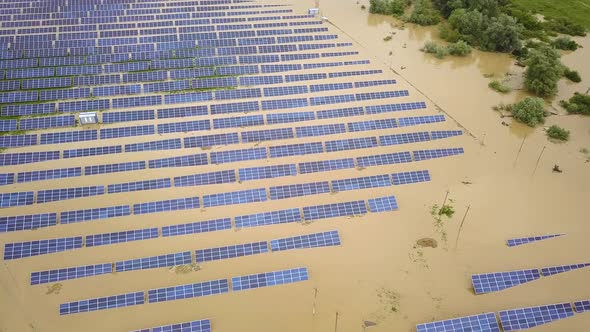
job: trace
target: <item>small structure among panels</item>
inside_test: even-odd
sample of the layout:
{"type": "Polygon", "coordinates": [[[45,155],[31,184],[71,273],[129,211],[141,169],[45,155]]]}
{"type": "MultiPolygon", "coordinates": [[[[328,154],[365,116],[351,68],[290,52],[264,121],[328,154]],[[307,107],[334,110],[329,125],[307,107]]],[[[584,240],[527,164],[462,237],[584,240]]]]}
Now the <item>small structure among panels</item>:
{"type": "Polygon", "coordinates": [[[483,332],[500,332],[500,330],[495,314],[490,312],[482,314],[457,318],[453,319],[439,321],[416,325],[417,332],[470,332],[474,331],[483,332]]]}
{"type": "Polygon", "coordinates": [[[573,306],[569,303],[560,303],[554,304],[501,311],[499,313],[501,324],[504,331],[513,331],[531,328],[540,325],[548,323],[557,320],[569,317],[574,315],[573,306]]]}
{"type": "Polygon", "coordinates": [[[548,239],[558,237],[566,234],[551,234],[549,235],[536,236],[530,237],[520,238],[516,238],[507,240],[507,246],[512,247],[525,244],[532,242],[548,239]]]}

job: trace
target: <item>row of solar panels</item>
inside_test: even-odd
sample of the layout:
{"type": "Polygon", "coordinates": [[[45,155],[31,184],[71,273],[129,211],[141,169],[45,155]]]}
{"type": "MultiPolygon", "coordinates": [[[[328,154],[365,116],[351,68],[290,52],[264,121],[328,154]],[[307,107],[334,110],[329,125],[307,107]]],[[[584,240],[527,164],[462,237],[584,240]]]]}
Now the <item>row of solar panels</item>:
{"type": "MultiPolygon", "coordinates": [[[[220,294],[229,292],[230,286],[228,279],[222,279],[158,289],[152,289],[147,291],[147,298],[144,291],[99,298],[84,300],[61,304],[59,309],[60,315],[64,315],[136,305],[147,303],[152,303],[199,297],[220,294]]],[[[231,290],[237,291],[304,281],[308,280],[308,272],[306,268],[297,268],[292,269],[235,277],[231,278],[231,290]]]]}
{"type": "MultiPolygon", "coordinates": [[[[131,5],[131,8],[173,7],[179,4],[188,5],[197,5],[200,1],[194,1],[178,0],[162,2],[159,0],[147,0],[143,1],[131,0],[126,0],[122,3],[114,0],[86,0],[81,3],[77,2],[73,3],[67,0],[31,1],[10,1],[2,0],[0,8],[25,8],[33,10],[32,12],[37,12],[36,9],[41,9],[41,12],[48,8],[52,8],[56,10],[60,9],[64,11],[81,10],[92,10],[98,6],[108,6],[114,9],[127,8],[131,5]]],[[[238,3],[252,3],[252,0],[200,0],[204,3],[212,5],[238,3]]]]}
{"type": "MultiPolygon", "coordinates": [[[[79,236],[10,243],[6,243],[4,249],[4,260],[10,260],[71,250],[87,247],[106,245],[164,237],[177,236],[232,229],[231,217],[213,220],[165,226],[160,230],[156,228],[148,228],[101,234],[88,235],[85,242],[83,236],[79,236]]],[[[363,215],[369,212],[376,213],[397,210],[398,206],[394,196],[388,196],[368,199],[369,211],[367,207],[367,201],[361,200],[335,203],[282,210],[235,217],[235,227],[238,228],[306,221],[311,221],[337,217],[363,215]]],[[[200,208],[199,197],[190,197],[190,198],[134,204],[134,214],[141,214],[183,210],[200,208]]],[[[218,195],[212,198],[225,198],[232,199],[239,203],[247,203],[252,202],[252,194],[262,193],[260,189],[255,189],[218,195]]]]}
{"type": "MultiPolygon", "coordinates": [[[[356,190],[419,182],[430,181],[430,176],[427,171],[412,171],[403,173],[385,174],[376,176],[360,177],[332,181],[316,182],[270,187],[268,196],[264,188],[228,193],[205,195],[203,199],[203,207],[211,207],[223,205],[247,203],[240,200],[243,195],[252,202],[266,201],[268,197],[273,200],[351,190],[356,190]]],[[[159,178],[161,179],[146,180],[107,185],[80,187],[42,190],[38,191],[35,200],[33,192],[16,192],[0,194],[0,207],[7,207],[27,205],[32,205],[36,200],[36,204],[108,194],[172,188],[172,182],[170,178],[159,178]]],[[[174,187],[182,187],[230,183],[237,182],[236,172],[232,170],[204,173],[174,177],[174,187]]],[[[291,167],[276,167],[272,170],[258,168],[244,169],[247,173],[242,173],[249,181],[258,178],[263,178],[274,171],[277,177],[282,176],[293,176],[291,167]]]]}
{"type": "MultiPolygon", "coordinates": [[[[196,250],[193,255],[191,251],[181,252],[108,263],[71,267],[46,271],[32,272],[30,283],[32,285],[51,283],[106,274],[166,267],[172,267],[180,265],[187,265],[254,255],[268,253],[269,249],[274,252],[297,249],[314,248],[333,246],[339,246],[341,242],[338,231],[328,231],[283,238],[269,241],[265,241],[196,250]]],[[[208,231],[220,230],[216,228],[208,231]]]]}
{"type": "Polygon", "coordinates": [[[571,303],[562,303],[531,307],[500,311],[499,315],[502,331],[494,313],[489,313],[446,320],[417,325],[417,332],[455,332],[478,331],[487,332],[516,331],[530,328],[548,323],[557,320],[573,316],[575,312],[579,313],[590,311],[590,300],[575,301],[573,307],[571,303]]]}
{"type": "Polygon", "coordinates": [[[182,323],[178,323],[150,328],[132,331],[130,332],[170,332],[174,331],[183,332],[211,332],[211,323],[209,319],[205,319],[203,320],[199,320],[186,322],[182,323]]]}

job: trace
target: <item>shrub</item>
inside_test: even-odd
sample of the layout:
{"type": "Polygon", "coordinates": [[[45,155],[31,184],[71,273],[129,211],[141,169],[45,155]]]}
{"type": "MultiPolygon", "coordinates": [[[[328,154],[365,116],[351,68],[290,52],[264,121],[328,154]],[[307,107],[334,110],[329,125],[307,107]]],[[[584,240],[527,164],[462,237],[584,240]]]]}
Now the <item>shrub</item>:
{"type": "Polygon", "coordinates": [[[424,46],[421,50],[426,53],[430,53],[436,55],[434,56],[440,59],[443,58],[447,55],[447,51],[446,48],[432,41],[427,41],[424,46]]]}
{"type": "Polygon", "coordinates": [[[444,24],[440,26],[439,30],[439,34],[440,38],[452,43],[459,42],[462,38],[461,34],[455,30],[448,26],[444,24]]]}
{"type": "Polygon", "coordinates": [[[561,33],[570,35],[575,36],[582,36],[582,37],[586,35],[586,29],[582,26],[578,24],[570,22],[565,18],[559,18],[555,19],[551,19],[547,20],[544,24],[546,29],[561,33]]]}
{"type": "Polygon", "coordinates": [[[557,93],[557,82],[562,76],[564,68],[560,61],[560,55],[552,48],[546,45],[541,45],[539,48],[530,50],[527,60],[526,59],[527,68],[525,72],[525,85],[528,90],[540,96],[545,97],[552,96],[557,93]]]}
{"type": "Polygon", "coordinates": [[[492,18],[483,33],[483,38],[480,42],[482,50],[504,52],[510,53],[521,48],[522,44],[520,38],[521,33],[524,29],[522,25],[517,22],[514,18],[505,14],[502,14],[498,17],[492,18]]]}
{"type": "Polygon", "coordinates": [[[564,76],[571,81],[577,83],[581,82],[581,78],[578,72],[574,70],[568,69],[570,68],[565,68],[564,72],[564,76]]]}
{"type": "Polygon", "coordinates": [[[559,127],[555,125],[550,126],[547,131],[547,136],[551,138],[563,141],[567,141],[569,138],[570,132],[567,130],[563,128],[559,127]]]}
{"type": "Polygon", "coordinates": [[[411,14],[408,19],[408,21],[414,23],[425,26],[438,24],[440,21],[440,16],[438,11],[434,9],[431,0],[415,0],[414,4],[414,8],[411,14]]]}
{"type": "Polygon", "coordinates": [[[504,85],[500,82],[497,80],[492,80],[488,85],[490,88],[498,92],[503,93],[507,93],[511,91],[512,89],[508,86],[504,85]]]}
{"type": "Polygon", "coordinates": [[[563,50],[569,50],[573,51],[577,50],[578,46],[579,46],[575,41],[568,37],[559,37],[557,38],[551,42],[552,45],[557,48],[563,50]]]}
{"type": "Polygon", "coordinates": [[[542,99],[533,97],[528,97],[523,100],[512,107],[512,113],[515,119],[528,125],[533,127],[540,123],[544,123],[544,103],[542,99]]]}
{"type": "Polygon", "coordinates": [[[450,55],[460,56],[464,56],[471,53],[472,50],[470,46],[465,42],[461,40],[455,43],[452,43],[447,46],[447,50],[450,55]]]}
{"type": "Polygon", "coordinates": [[[384,41],[388,41],[392,40],[392,36],[390,35],[387,36],[383,38],[384,41]]]}
{"type": "Polygon", "coordinates": [[[370,7],[369,9],[370,13],[389,15],[393,15],[398,16],[403,14],[407,4],[407,0],[370,0],[370,7]]]}
{"type": "Polygon", "coordinates": [[[576,114],[590,115],[590,95],[584,95],[576,92],[568,101],[560,101],[561,106],[565,108],[569,113],[576,114]]]}

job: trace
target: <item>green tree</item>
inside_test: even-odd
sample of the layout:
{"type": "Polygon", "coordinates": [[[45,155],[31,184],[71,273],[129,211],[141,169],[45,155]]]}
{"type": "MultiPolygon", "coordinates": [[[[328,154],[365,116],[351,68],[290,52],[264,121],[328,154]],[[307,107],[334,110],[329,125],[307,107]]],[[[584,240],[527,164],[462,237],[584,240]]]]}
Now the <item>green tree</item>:
{"type": "Polygon", "coordinates": [[[581,82],[581,77],[579,73],[577,71],[569,69],[570,68],[565,68],[564,71],[564,76],[571,81],[577,83],[581,82]]]}
{"type": "Polygon", "coordinates": [[[544,101],[540,98],[532,97],[528,97],[520,102],[512,106],[512,111],[513,117],[517,120],[526,124],[533,127],[540,123],[544,123],[544,101]]]}
{"type": "Polygon", "coordinates": [[[370,13],[382,14],[387,15],[394,15],[398,16],[403,14],[405,9],[407,5],[407,0],[370,0],[370,7],[369,9],[370,13]]]}
{"type": "Polygon", "coordinates": [[[414,4],[414,8],[411,14],[408,19],[408,21],[414,23],[425,26],[438,24],[440,21],[439,11],[435,10],[432,4],[431,0],[415,0],[414,4]]]}
{"type": "Polygon", "coordinates": [[[520,50],[522,46],[520,39],[520,35],[523,30],[523,26],[517,22],[514,18],[505,14],[502,14],[498,17],[492,18],[484,33],[484,37],[481,43],[482,50],[502,52],[512,52],[516,50],[520,50]]]}
{"type": "Polygon", "coordinates": [[[590,115],[590,95],[585,95],[577,92],[567,101],[563,101],[565,100],[560,101],[561,106],[565,108],[569,113],[576,114],[590,115]]]}
{"type": "Polygon", "coordinates": [[[568,140],[570,135],[570,131],[555,125],[553,125],[548,128],[547,132],[547,136],[551,138],[563,141],[567,141],[568,140]]]}
{"type": "Polygon", "coordinates": [[[459,40],[459,41],[455,43],[451,43],[447,46],[447,50],[450,55],[460,56],[464,56],[471,53],[472,50],[470,46],[465,42],[461,40],[459,40]]]}
{"type": "Polygon", "coordinates": [[[555,95],[557,92],[557,83],[562,76],[564,68],[560,61],[560,56],[558,52],[549,46],[543,45],[536,49],[531,49],[526,61],[527,67],[525,74],[525,87],[531,92],[543,97],[547,97],[555,95]]]}
{"type": "Polygon", "coordinates": [[[564,36],[557,38],[551,42],[552,45],[557,48],[563,50],[567,50],[576,51],[579,46],[575,41],[568,37],[564,36]]]}
{"type": "Polygon", "coordinates": [[[477,45],[479,41],[483,38],[483,33],[488,23],[488,18],[476,10],[474,11],[469,11],[465,9],[458,9],[453,11],[453,12],[449,18],[449,22],[453,28],[457,30],[460,34],[464,36],[467,42],[473,45],[477,45]]]}

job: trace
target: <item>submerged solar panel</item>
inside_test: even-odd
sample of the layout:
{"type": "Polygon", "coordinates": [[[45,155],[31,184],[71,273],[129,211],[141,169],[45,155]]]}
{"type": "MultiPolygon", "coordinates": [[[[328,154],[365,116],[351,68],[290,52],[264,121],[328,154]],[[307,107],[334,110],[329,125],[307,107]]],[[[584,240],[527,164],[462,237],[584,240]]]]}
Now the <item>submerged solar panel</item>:
{"type": "Polygon", "coordinates": [[[338,231],[329,231],[310,234],[278,239],[270,241],[271,251],[281,251],[294,249],[313,248],[331,246],[337,246],[341,244],[338,231]]]}
{"type": "Polygon", "coordinates": [[[171,188],[171,183],[170,178],[162,178],[160,179],[148,180],[132,182],[116,184],[108,185],[108,194],[116,193],[131,192],[135,191],[152,190],[166,188],[171,188]]]}
{"type": "Polygon", "coordinates": [[[391,186],[391,180],[389,175],[375,175],[377,176],[372,176],[353,178],[338,180],[332,180],[332,188],[334,192],[372,188],[379,187],[391,186]]]}
{"type": "Polygon", "coordinates": [[[257,242],[253,243],[250,243],[235,245],[221,247],[196,250],[196,263],[226,259],[259,254],[268,252],[268,246],[267,242],[257,242]]]}
{"type": "Polygon", "coordinates": [[[310,195],[314,195],[331,192],[328,180],[323,182],[314,182],[310,183],[298,184],[279,186],[269,187],[271,200],[285,199],[293,197],[297,197],[310,195]]]}
{"type": "Polygon", "coordinates": [[[484,332],[501,332],[494,312],[475,315],[439,321],[416,325],[417,332],[469,332],[473,331],[484,332]]]}
{"type": "Polygon", "coordinates": [[[303,210],[304,216],[304,220],[308,221],[329,218],[341,216],[352,216],[365,214],[367,213],[367,209],[364,201],[360,200],[360,201],[343,202],[323,205],[312,206],[304,207],[303,210]]]}
{"type": "Polygon", "coordinates": [[[328,141],[325,142],[327,152],[331,152],[349,150],[370,148],[377,147],[378,145],[376,137],[363,137],[359,138],[345,139],[340,140],[328,141]]]}
{"type": "Polygon", "coordinates": [[[239,168],[239,175],[240,181],[256,180],[288,176],[294,176],[297,174],[296,165],[294,164],[287,164],[285,165],[265,166],[261,167],[243,168],[239,168]]]}
{"type": "Polygon", "coordinates": [[[228,170],[222,171],[198,174],[176,177],[174,179],[174,186],[176,187],[197,186],[201,185],[218,184],[236,182],[236,175],[234,170],[228,170]]]}
{"type": "Polygon", "coordinates": [[[472,283],[476,294],[483,294],[502,290],[535,280],[540,278],[540,274],[538,269],[531,269],[527,270],[521,270],[506,272],[502,272],[482,274],[472,275],[472,283]]]}
{"type": "Polygon", "coordinates": [[[426,182],[431,180],[428,170],[422,170],[418,171],[413,171],[397,173],[392,174],[393,182],[394,185],[400,185],[404,184],[422,182],[426,182]]]}
{"type": "Polygon", "coordinates": [[[200,204],[199,197],[188,197],[190,198],[185,198],[166,200],[150,202],[135,204],[133,206],[133,214],[143,214],[163,212],[180,210],[200,208],[200,204]]]}
{"type": "Polygon", "coordinates": [[[117,217],[126,216],[131,214],[130,206],[126,205],[121,205],[119,206],[113,206],[109,207],[78,210],[61,212],[60,219],[60,224],[65,224],[88,221],[104,219],[117,217]]]}
{"type": "MultiPolygon", "coordinates": [[[[211,332],[211,323],[209,319],[205,319],[203,320],[199,320],[187,322],[155,327],[151,328],[152,332],[211,332]]],[[[133,331],[135,332],[149,332],[150,329],[145,329],[143,330],[133,331]]]]}
{"type": "Polygon", "coordinates": [[[254,227],[266,225],[278,224],[294,222],[298,222],[301,221],[301,214],[299,209],[295,208],[296,209],[291,209],[268,212],[254,214],[250,215],[236,216],[235,219],[235,228],[254,227]]]}
{"type": "Polygon", "coordinates": [[[83,197],[87,197],[99,195],[103,195],[105,192],[104,186],[91,186],[87,187],[67,188],[60,189],[44,190],[37,192],[37,203],[43,203],[71,199],[83,197]]]}
{"type": "Polygon", "coordinates": [[[229,133],[227,134],[219,134],[199,136],[189,137],[184,138],[184,142],[185,148],[206,147],[211,147],[216,145],[220,145],[239,144],[239,138],[237,133],[229,133]]]}
{"type": "Polygon", "coordinates": [[[140,143],[126,144],[125,147],[125,152],[131,152],[152,151],[156,151],[178,149],[182,149],[182,143],[180,138],[175,138],[177,139],[172,139],[153,141],[144,142],[140,143]]]}
{"type": "Polygon", "coordinates": [[[526,244],[532,242],[548,239],[561,236],[565,234],[548,234],[550,235],[535,236],[531,237],[517,238],[507,240],[507,245],[510,247],[526,244]]]}
{"type": "Polygon", "coordinates": [[[344,159],[340,159],[319,161],[299,163],[299,170],[301,174],[305,174],[310,173],[331,171],[335,170],[346,169],[354,168],[354,158],[346,158],[344,159]]]}
{"type": "Polygon", "coordinates": [[[266,148],[254,148],[250,149],[233,150],[218,152],[210,152],[211,164],[217,164],[249,160],[267,159],[267,155],[266,148]]]}
{"type": "Polygon", "coordinates": [[[574,313],[571,303],[557,303],[559,304],[554,304],[532,307],[501,311],[499,312],[500,320],[503,330],[504,331],[513,331],[531,328],[540,325],[572,316],[574,313]]]}
{"type": "Polygon", "coordinates": [[[383,146],[388,146],[393,145],[413,143],[425,141],[430,141],[430,136],[428,132],[415,132],[413,133],[408,133],[388,135],[379,137],[380,143],[383,146]]]}
{"type": "Polygon", "coordinates": [[[137,292],[117,295],[99,298],[90,299],[66,303],[60,304],[59,311],[60,315],[64,315],[85,312],[115,308],[136,305],[145,303],[145,294],[142,290],[141,292],[137,292]]]}
{"type": "Polygon", "coordinates": [[[111,273],[113,272],[111,263],[104,264],[80,266],[76,267],[43,271],[31,273],[30,285],[35,285],[49,283],[93,276],[111,273]]]}
{"type": "Polygon", "coordinates": [[[204,282],[196,283],[164,288],[148,290],[148,302],[151,303],[175,300],[198,297],[219,294],[229,292],[229,285],[227,279],[223,279],[219,280],[213,280],[204,282]]]}
{"type": "Polygon", "coordinates": [[[102,174],[131,171],[145,169],[145,161],[138,161],[136,162],[128,162],[111,164],[88,166],[86,166],[83,173],[87,176],[91,175],[102,174]]]}
{"type": "Polygon", "coordinates": [[[209,164],[208,163],[207,153],[197,154],[167,158],[148,160],[149,168],[160,168],[179,167],[196,166],[209,164]]]}
{"type": "Polygon", "coordinates": [[[577,313],[586,312],[586,311],[590,311],[590,300],[584,300],[582,301],[578,301],[574,302],[575,309],[577,313]]]}
{"type": "Polygon", "coordinates": [[[116,272],[120,272],[136,270],[140,270],[156,268],[173,266],[187,264],[191,264],[192,260],[191,251],[185,251],[187,252],[182,252],[157,256],[147,257],[123,261],[115,262],[114,266],[116,272]]]}
{"type": "Polygon", "coordinates": [[[164,237],[175,236],[208,232],[231,229],[231,218],[223,218],[225,219],[220,219],[183,224],[167,226],[162,227],[162,236],[164,237]]]}
{"type": "Polygon", "coordinates": [[[411,162],[412,160],[410,152],[398,152],[396,153],[385,154],[377,155],[373,155],[358,157],[357,160],[357,166],[360,167],[376,166],[393,164],[411,162]]]}
{"type": "Polygon", "coordinates": [[[395,196],[385,196],[387,197],[382,197],[370,199],[368,201],[370,212],[375,213],[380,212],[398,210],[398,205],[395,196]]]}
{"type": "Polygon", "coordinates": [[[69,250],[77,249],[82,247],[82,237],[71,237],[67,238],[59,238],[55,239],[31,241],[27,242],[9,243],[5,244],[4,253],[4,260],[18,259],[21,258],[58,252],[69,250]]]}
{"type": "Polygon", "coordinates": [[[322,142],[313,142],[311,143],[306,143],[287,145],[270,147],[269,150],[271,158],[276,158],[281,157],[301,155],[322,153],[324,152],[322,142]]]}
{"type": "Polygon", "coordinates": [[[541,269],[541,274],[544,276],[549,276],[578,269],[588,267],[590,266],[590,263],[581,263],[579,264],[575,264],[556,266],[549,267],[545,267],[541,269]]]}
{"type": "Polygon", "coordinates": [[[45,213],[43,214],[27,215],[0,217],[0,233],[35,229],[45,227],[53,226],[57,224],[57,213],[45,213]]]}
{"type": "Polygon", "coordinates": [[[158,228],[147,228],[136,230],[126,231],[111,233],[91,235],[86,236],[85,245],[87,247],[100,246],[104,245],[108,245],[126,242],[143,240],[147,239],[158,238],[158,228]]]}
{"type": "Polygon", "coordinates": [[[423,150],[413,151],[414,159],[416,161],[426,160],[428,159],[439,158],[456,155],[465,153],[463,148],[448,148],[446,149],[423,150]]]}
{"type": "Polygon", "coordinates": [[[240,204],[267,201],[266,191],[263,187],[259,189],[254,189],[239,191],[223,193],[207,195],[203,196],[203,207],[210,207],[226,205],[240,204]]]}
{"type": "Polygon", "coordinates": [[[232,291],[238,291],[262,287],[272,286],[303,281],[309,280],[307,268],[295,268],[286,270],[276,271],[250,275],[234,277],[232,279],[232,291]]]}

